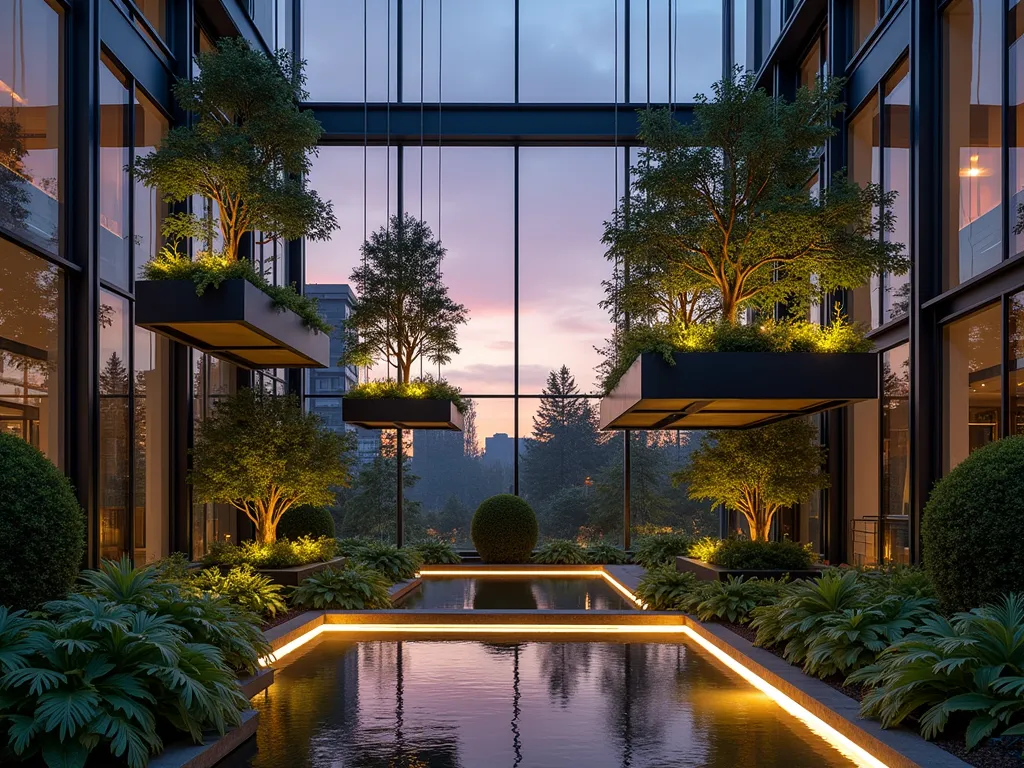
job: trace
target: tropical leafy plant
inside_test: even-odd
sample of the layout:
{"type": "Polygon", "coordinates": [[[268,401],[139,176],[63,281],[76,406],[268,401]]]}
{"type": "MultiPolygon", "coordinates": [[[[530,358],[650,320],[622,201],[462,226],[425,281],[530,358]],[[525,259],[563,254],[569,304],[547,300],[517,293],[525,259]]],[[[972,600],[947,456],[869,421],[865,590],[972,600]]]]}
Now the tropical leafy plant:
{"type": "Polygon", "coordinates": [[[723,540],[712,537],[704,537],[692,543],[688,556],[703,562],[709,562],[714,553],[722,546],[723,540]]]}
{"type": "Polygon", "coordinates": [[[214,543],[203,559],[204,565],[234,566],[247,565],[257,568],[283,568],[329,561],[337,555],[337,540],[331,537],[301,537],[293,541],[283,539],[270,543],[247,541],[240,544],[221,542],[214,543]]]}
{"type": "Polygon", "coordinates": [[[268,577],[258,573],[251,565],[244,564],[233,567],[225,573],[218,568],[208,568],[200,570],[186,580],[183,586],[216,596],[222,596],[236,603],[256,615],[270,618],[287,611],[287,606],[283,593],[283,587],[275,583],[268,577]]]}
{"type": "Polygon", "coordinates": [[[629,554],[621,548],[609,543],[603,541],[587,546],[585,552],[587,557],[587,561],[593,564],[599,564],[620,565],[629,563],[630,559],[629,554]]]}
{"type": "Polygon", "coordinates": [[[966,745],[970,749],[992,734],[1024,736],[1024,595],[1010,594],[995,603],[947,618],[934,614],[924,619],[917,630],[881,653],[876,663],[850,675],[849,681],[871,687],[861,704],[862,715],[878,718],[884,727],[897,725],[913,714],[926,707],[919,718],[921,734],[930,740],[944,731],[952,718],[966,719],[966,745]]]}
{"type": "Polygon", "coordinates": [[[789,540],[777,541],[756,541],[740,539],[729,539],[722,542],[710,556],[707,562],[729,569],[770,570],[806,570],[813,564],[814,558],[808,545],[802,545],[789,540]]]}
{"type": "Polygon", "coordinates": [[[389,590],[389,580],[378,572],[361,565],[354,565],[344,569],[326,569],[315,574],[304,580],[295,590],[292,595],[293,605],[318,609],[364,610],[369,609],[386,609],[392,606],[389,590]]]}
{"type": "Polygon", "coordinates": [[[217,408],[204,419],[196,437],[193,452],[194,466],[189,478],[198,501],[227,503],[244,513],[256,526],[256,540],[262,544],[271,544],[277,539],[277,526],[282,516],[291,508],[302,504],[325,505],[335,502],[336,488],[349,485],[354,437],[327,429],[316,414],[305,412],[296,397],[272,395],[259,388],[243,388],[233,395],[218,399],[217,408]]]}
{"type": "Polygon", "coordinates": [[[633,552],[633,560],[644,568],[651,569],[663,565],[671,564],[674,568],[676,556],[686,556],[689,552],[692,545],[692,539],[684,533],[663,533],[644,537],[639,540],[633,552]]]}
{"type": "Polygon", "coordinates": [[[540,564],[559,565],[580,565],[588,563],[587,551],[573,540],[549,540],[537,548],[533,556],[533,561],[540,564]]]}
{"type": "Polygon", "coordinates": [[[436,540],[428,540],[411,545],[408,549],[418,554],[423,564],[430,565],[448,565],[461,563],[462,558],[450,542],[436,540]]]}
{"type": "Polygon", "coordinates": [[[350,557],[355,564],[362,565],[379,573],[393,583],[410,579],[414,576],[423,562],[419,553],[411,548],[399,548],[393,545],[381,542],[369,542],[350,557]]]}
{"type": "Polygon", "coordinates": [[[783,583],[770,579],[745,579],[741,577],[729,576],[726,581],[717,580],[702,586],[692,593],[683,606],[685,610],[695,613],[701,621],[724,620],[734,623],[745,623],[749,620],[751,611],[757,607],[770,604],[779,598],[783,589],[783,583]]]}
{"type": "Polygon", "coordinates": [[[364,537],[348,537],[346,538],[340,538],[336,539],[336,547],[337,555],[345,557],[351,557],[374,540],[364,537]]]}
{"type": "Polygon", "coordinates": [[[659,565],[649,569],[637,586],[635,594],[649,610],[681,610],[688,596],[699,586],[696,577],[690,573],[676,571],[674,565],[659,565]]]}
{"type": "Polygon", "coordinates": [[[375,399],[398,398],[450,400],[461,413],[465,414],[469,406],[461,395],[461,390],[442,379],[435,379],[427,374],[410,381],[396,382],[392,380],[378,380],[359,384],[346,391],[345,397],[356,399],[375,399]]]}

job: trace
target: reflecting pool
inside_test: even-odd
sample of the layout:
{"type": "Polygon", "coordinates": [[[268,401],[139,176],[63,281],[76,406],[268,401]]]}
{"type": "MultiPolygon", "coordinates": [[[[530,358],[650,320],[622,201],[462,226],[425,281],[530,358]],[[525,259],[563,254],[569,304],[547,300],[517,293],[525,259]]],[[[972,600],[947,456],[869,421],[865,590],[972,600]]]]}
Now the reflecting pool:
{"type": "Polygon", "coordinates": [[[253,700],[260,714],[256,756],[235,758],[234,765],[264,768],[379,766],[428,768],[512,766],[608,768],[626,766],[706,766],[712,768],[830,766],[849,766],[854,764],[732,672],[685,641],[666,643],[663,637],[637,635],[628,642],[596,642],[582,638],[532,636],[515,643],[483,639],[437,640],[325,634],[294,652],[277,670],[274,685],[253,700]]]}
{"type": "Polygon", "coordinates": [[[425,577],[420,587],[401,602],[398,607],[425,610],[437,609],[600,610],[624,610],[635,609],[635,605],[610,586],[602,577],[565,577],[547,578],[530,576],[520,577],[503,576],[476,578],[444,577],[425,577]]]}

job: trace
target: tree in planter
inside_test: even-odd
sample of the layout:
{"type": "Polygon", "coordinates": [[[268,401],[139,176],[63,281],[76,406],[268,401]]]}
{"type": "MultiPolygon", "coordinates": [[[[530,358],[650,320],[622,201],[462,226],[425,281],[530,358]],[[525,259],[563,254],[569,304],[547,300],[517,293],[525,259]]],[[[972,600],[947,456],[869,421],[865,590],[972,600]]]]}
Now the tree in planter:
{"type": "Polygon", "coordinates": [[[278,522],[288,510],[297,505],[327,506],[335,500],[335,488],[349,486],[352,440],[348,433],[340,434],[324,428],[318,416],[304,412],[296,397],[273,396],[261,390],[246,388],[218,401],[212,413],[199,427],[193,451],[193,467],[190,478],[197,501],[227,503],[244,512],[256,527],[257,540],[262,543],[275,542],[278,522]]]}
{"type": "Polygon", "coordinates": [[[634,182],[604,232],[609,258],[630,264],[630,279],[611,286],[614,298],[643,321],[685,324],[698,320],[702,309],[714,306],[722,321],[737,324],[741,308],[770,308],[779,302],[798,310],[830,291],[859,286],[878,273],[904,274],[910,265],[902,244],[889,242],[879,235],[894,230],[892,207],[895,193],[886,193],[876,184],[861,187],[837,173],[817,199],[808,194],[807,182],[818,169],[818,149],[835,131],[833,120],[840,111],[841,82],[834,80],[798,90],[792,102],[757,89],[754,73],[737,74],[714,85],[714,101],[698,96],[692,124],[680,125],[667,110],[650,110],[640,116],[640,137],[646,147],[636,168],[634,182]]]}
{"type": "Polygon", "coordinates": [[[458,326],[467,322],[468,309],[450,298],[440,270],[445,251],[425,223],[409,215],[395,214],[388,225],[373,233],[362,247],[363,263],[354,269],[350,278],[359,295],[345,324],[345,353],[340,365],[369,366],[383,360],[394,366],[398,383],[410,382],[415,362],[425,359],[436,365],[447,363],[460,351],[456,335],[458,326]]]}
{"type": "MultiPolygon", "coordinates": [[[[199,75],[193,80],[179,79],[172,88],[179,107],[195,116],[193,124],[176,126],[166,135],[157,151],[134,162],[133,173],[147,185],[158,189],[168,203],[181,203],[197,195],[210,200],[217,213],[211,225],[217,227],[223,240],[222,258],[228,262],[236,262],[243,235],[258,231],[266,243],[276,238],[326,240],[337,226],[331,203],[306,186],[311,160],[323,131],[310,110],[300,111],[297,104],[309,97],[304,88],[303,63],[282,49],[271,57],[252,48],[244,38],[221,38],[215,50],[199,54],[199,75]]],[[[182,236],[205,237],[209,226],[193,214],[174,214],[165,221],[165,235],[173,240],[182,236]]]]}
{"type": "Polygon", "coordinates": [[[818,441],[817,431],[807,419],[794,418],[752,430],[718,430],[704,433],[700,444],[690,457],[688,465],[672,474],[674,484],[687,484],[690,498],[708,500],[739,512],[747,519],[752,540],[767,540],[774,515],[781,508],[808,501],[814,493],[829,486],[828,475],[821,469],[826,454],[818,441]]]}

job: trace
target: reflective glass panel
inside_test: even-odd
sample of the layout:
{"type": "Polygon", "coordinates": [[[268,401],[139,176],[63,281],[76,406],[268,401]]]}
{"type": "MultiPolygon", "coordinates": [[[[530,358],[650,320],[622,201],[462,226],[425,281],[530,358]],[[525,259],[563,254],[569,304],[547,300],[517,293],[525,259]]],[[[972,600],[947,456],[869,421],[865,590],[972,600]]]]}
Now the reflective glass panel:
{"type": "Polygon", "coordinates": [[[123,288],[128,288],[129,256],[129,175],[126,168],[129,162],[128,126],[130,95],[123,76],[104,54],[100,71],[100,137],[99,160],[99,245],[101,278],[123,288]]]}
{"type": "Polygon", "coordinates": [[[131,447],[129,410],[131,381],[129,362],[130,326],[127,300],[106,291],[101,291],[99,323],[99,347],[100,439],[99,462],[99,549],[101,559],[119,559],[127,550],[131,447]]]}

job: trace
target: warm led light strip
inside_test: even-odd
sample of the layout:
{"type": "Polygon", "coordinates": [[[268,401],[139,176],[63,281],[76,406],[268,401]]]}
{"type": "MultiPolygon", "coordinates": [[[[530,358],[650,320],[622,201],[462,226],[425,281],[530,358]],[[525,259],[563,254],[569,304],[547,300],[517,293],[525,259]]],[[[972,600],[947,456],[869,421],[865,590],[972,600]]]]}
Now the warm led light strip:
{"type": "Polygon", "coordinates": [[[464,568],[460,569],[432,569],[415,573],[416,578],[426,578],[434,576],[452,576],[475,577],[501,576],[530,577],[556,577],[571,578],[600,576],[604,578],[610,585],[640,608],[646,608],[646,603],[637,598],[632,591],[612,577],[608,572],[601,568],[568,570],[560,569],[485,569],[464,568]]]}
{"type": "Polygon", "coordinates": [[[705,650],[770,698],[788,713],[801,721],[813,732],[859,766],[870,768],[888,768],[888,766],[811,712],[696,632],[690,626],[683,626],[681,631],[705,650]]]}

